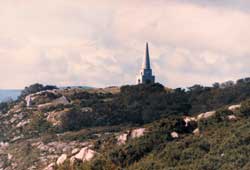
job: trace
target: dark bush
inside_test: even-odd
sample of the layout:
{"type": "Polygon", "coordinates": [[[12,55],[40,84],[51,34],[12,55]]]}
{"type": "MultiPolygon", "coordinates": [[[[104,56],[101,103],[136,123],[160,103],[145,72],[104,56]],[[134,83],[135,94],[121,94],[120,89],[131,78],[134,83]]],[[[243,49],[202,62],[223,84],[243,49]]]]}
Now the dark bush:
{"type": "Polygon", "coordinates": [[[167,142],[172,140],[171,133],[171,132],[175,131],[180,133],[185,131],[185,123],[182,119],[178,118],[168,118],[170,119],[165,119],[155,122],[149,129],[150,132],[148,133],[144,136],[138,139],[133,140],[124,146],[113,150],[110,152],[109,157],[112,161],[115,164],[119,166],[124,167],[130,165],[139,160],[153,150],[160,151],[164,145],[163,144],[167,142]]]}
{"type": "Polygon", "coordinates": [[[244,116],[250,116],[250,100],[245,100],[247,101],[242,102],[240,110],[240,113],[244,116]]]}
{"type": "Polygon", "coordinates": [[[4,113],[8,111],[10,107],[11,103],[6,102],[2,102],[1,104],[0,102],[0,112],[4,113]]]}
{"type": "Polygon", "coordinates": [[[31,85],[27,87],[25,87],[25,88],[21,93],[20,97],[18,98],[22,98],[30,94],[46,90],[50,90],[57,89],[57,87],[55,86],[49,85],[45,86],[41,84],[36,83],[36,84],[31,85]]]}
{"type": "Polygon", "coordinates": [[[30,123],[27,131],[32,130],[30,131],[35,131],[41,133],[47,133],[53,131],[53,127],[52,126],[46,119],[43,113],[40,112],[36,112],[35,114],[34,112],[31,118],[31,122],[30,123]]]}

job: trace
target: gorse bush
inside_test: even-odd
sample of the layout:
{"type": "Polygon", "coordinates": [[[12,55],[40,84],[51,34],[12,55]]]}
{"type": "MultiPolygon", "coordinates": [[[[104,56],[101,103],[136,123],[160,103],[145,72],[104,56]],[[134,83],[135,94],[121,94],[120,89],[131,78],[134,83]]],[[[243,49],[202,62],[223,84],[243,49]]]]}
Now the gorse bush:
{"type": "Polygon", "coordinates": [[[144,136],[138,139],[133,140],[125,145],[112,150],[110,152],[108,157],[112,160],[111,161],[120,167],[125,167],[132,164],[145,156],[149,153],[153,151],[157,151],[161,150],[165,143],[172,140],[171,133],[172,132],[174,131],[179,132],[185,132],[185,123],[182,119],[178,118],[170,118],[168,119],[164,119],[154,123],[149,127],[149,132],[144,136]]]}
{"type": "MultiPolygon", "coordinates": [[[[128,139],[127,143],[123,145],[115,145],[116,141],[109,140],[110,142],[102,146],[102,140],[99,140],[96,149],[102,154],[86,164],[82,162],[72,169],[87,170],[102,170],[111,169],[120,170],[124,169],[131,170],[218,170],[249,169],[250,137],[250,119],[249,115],[250,111],[250,104],[249,99],[242,103],[242,107],[234,111],[230,111],[227,104],[234,103],[239,100],[238,95],[237,99],[231,98],[226,101],[225,96],[233,96],[239,92],[229,92],[230,88],[246,88],[245,84],[239,84],[221,88],[217,87],[210,88],[194,87],[189,91],[178,89],[167,91],[161,86],[157,84],[153,86],[126,86],[121,89],[121,93],[113,96],[114,100],[107,102],[92,103],[88,106],[92,107],[94,113],[89,113],[88,119],[91,120],[97,119],[87,126],[104,124],[106,125],[115,124],[116,121],[120,123],[144,124],[150,122],[152,123],[145,125],[148,132],[142,137],[135,139],[128,139]],[[192,109],[202,110],[205,108],[209,110],[216,106],[220,106],[219,101],[226,103],[227,107],[223,104],[222,108],[217,110],[214,116],[207,119],[200,120],[197,125],[194,121],[187,128],[183,119],[183,115],[191,112],[192,109]],[[193,130],[198,127],[200,130],[200,135],[196,135],[192,134],[193,130]],[[180,136],[176,139],[172,138],[171,133],[176,131],[180,136]],[[238,118],[235,120],[229,120],[228,115],[234,115],[238,118]],[[216,94],[214,99],[209,95],[216,94]]],[[[241,99],[248,96],[241,95],[241,99]]]]}
{"type": "MultiPolygon", "coordinates": [[[[245,81],[236,83],[229,86],[222,85],[224,86],[205,87],[198,85],[193,86],[187,89],[187,90],[179,88],[175,89],[166,89],[160,84],[139,85],[127,86],[122,86],[119,93],[115,94],[107,93],[90,93],[86,91],[75,93],[67,97],[72,101],[76,104],[68,106],[72,111],[62,116],[63,125],[62,129],[67,130],[77,130],[84,127],[105,126],[127,124],[135,124],[140,125],[148,123],[167,117],[174,115],[177,116],[190,115],[215,109],[247,99],[250,95],[250,84],[248,81],[244,82],[245,81]],[[87,107],[92,108],[92,112],[83,112],[81,109],[87,107]]],[[[226,110],[220,110],[213,119],[200,122],[200,127],[207,124],[216,123],[225,119],[227,115],[232,114],[226,110]]],[[[248,110],[242,110],[240,113],[246,115],[250,113],[248,110]]],[[[243,105],[242,109],[249,103],[245,102],[243,105]]],[[[194,127],[197,125],[193,123],[194,127]]]]}
{"type": "Polygon", "coordinates": [[[73,130],[78,130],[82,128],[83,127],[87,127],[92,126],[96,123],[94,122],[95,118],[94,114],[88,112],[83,112],[79,107],[75,107],[73,108],[61,115],[61,127],[64,131],[73,130]]]}
{"type": "Polygon", "coordinates": [[[46,119],[46,118],[42,112],[35,112],[37,113],[33,113],[29,125],[26,130],[27,132],[31,131],[35,131],[39,133],[47,133],[53,131],[54,131],[53,127],[46,119]]]}
{"type": "Polygon", "coordinates": [[[46,90],[50,90],[57,89],[57,87],[52,85],[49,85],[45,86],[41,84],[37,83],[35,84],[28,86],[30,87],[25,87],[25,88],[21,93],[20,97],[18,98],[22,98],[30,94],[31,94],[42,91],[46,90]]]}
{"type": "Polygon", "coordinates": [[[249,99],[243,102],[242,103],[241,105],[240,112],[243,116],[250,116],[250,100],[249,99]]]}
{"type": "Polygon", "coordinates": [[[0,112],[3,113],[7,112],[10,108],[12,104],[11,102],[1,102],[0,105],[0,112]]]}
{"type": "Polygon", "coordinates": [[[84,127],[103,126],[115,125],[128,124],[143,124],[151,122],[173,114],[176,115],[182,115],[188,113],[190,106],[188,103],[187,97],[184,90],[178,89],[171,92],[165,90],[163,86],[159,84],[154,84],[152,85],[124,86],[119,94],[109,94],[111,93],[104,94],[100,93],[94,94],[83,92],[74,96],[68,98],[72,100],[80,100],[80,105],[72,105],[69,112],[68,112],[61,116],[62,122],[62,129],[67,130],[77,130],[84,127]],[[91,111],[84,111],[85,108],[91,108],[91,111]],[[105,100],[110,99],[112,100],[105,100]]]}

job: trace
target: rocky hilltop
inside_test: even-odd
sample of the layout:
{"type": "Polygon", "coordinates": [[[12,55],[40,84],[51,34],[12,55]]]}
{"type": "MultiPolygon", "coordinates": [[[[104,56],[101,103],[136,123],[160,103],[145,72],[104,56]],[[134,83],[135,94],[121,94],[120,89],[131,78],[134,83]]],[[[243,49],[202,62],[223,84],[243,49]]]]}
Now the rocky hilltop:
{"type": "Polygon", "coordinates": [[[126,169],[131,170],[148,169],[178,169],[183,170],[198,169],[249,169],[249,159],[250,147],[249,143],[250,117],[249,84],[245,83],[223,88],[194,86],[188,91],[181,89],[168,89],[159,84],[149,85],[114,87],[99,89],[92,89],[72,88],[58,89],[53,87],[45,88],[39,88],[35,91],[28,88],[22,93],[18,100],[0,104],[0,170],[107,170],[126,169]]]}
{"type": "MultiPolygon", "coordinates": [[[[69,113],[71,109],[77,106],[80,106],[80,102],[75,95],[96,95],[98,98],[100,95],[103,100],[109,100],[109,96],[119,92],[119,88],[113,87],[102,89],[91,89],[87,90],[79,88],[59,89],[40,91],[39,92],[30,94],[15,102],[10,103],[8,110],[4,111],[0,114],[0,169],[8,170],[21,169],[47,169],[44,167],[55,165],[53,163],[62,164],[69,155],[71,155],[72,159],[88,161],[97,153],[91,149],[93,147],[92,140],[88,140],[88,138],[93,139],[101,135],[109,136],[108,131],[113,129],[111,128],[102,128],[84,129],[83,131],[63,133],[62,126],[62,116],[69,113]],[[85,140],[74,140],[74,138],[82,138],[85,140]]],[[[94,110],[90,107],[81,107],[82,112],[91,114],[94,110]]]]}

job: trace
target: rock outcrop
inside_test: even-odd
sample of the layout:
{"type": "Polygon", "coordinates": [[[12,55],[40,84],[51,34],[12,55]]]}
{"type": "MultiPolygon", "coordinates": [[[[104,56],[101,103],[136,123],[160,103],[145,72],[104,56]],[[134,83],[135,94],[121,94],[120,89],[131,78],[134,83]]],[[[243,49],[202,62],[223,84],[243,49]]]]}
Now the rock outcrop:
{"type": "Polygon", "coordinates": [[[118,145],[122,145],[126,143],[128,139],[128,133],[122,133],[124,134],[120,134],[117,138],[118,145]]]}
{"type": "Polygon", "coordinates": [[[62,154],[57,160],[56,164],[58,165],[62,165],[67,159],[67,155],[66,154],[62,154]]]}
{"type": "Polygon", "coordinates": [[[98,153],[88,147],[85,147],[81,149],[79,153],[73,156],[74,157],[70,159],[74,159],[79,160],[85,162],[85,161],[89,161],[98,153]]]}
{"type": "Polygon", "coordinates": [[[206,119],[215,115],[216,113],[216,111],[210,111],[208,112],[202,113],[197,116],[197,120],[199,120],[206,119]]]}
{"type": "Polygon", "coordinates": [[[139,129],[135,129],[129,130],[125,132],[120,134],[116,137],[117,141],[117,144],[120,145],[126,144],[126,142],[130,139],[138,138],[144,136],[145,132],[146,134],[146,129],[144,128],[137,128],[139,129]]]}
{"type": "Polygon", "coordinates": [[[172,138],[179,138],[179,134],[176,132],[172,132],[171,135],[172,138]]]}
{"type": "Polygon", "coordinates": [[[133,138],[137,138],[142,137],[145,133],[146,129],[144,128],[140,128],[132,130],[131,135],[132,140],[133,138]]]}
{"type": "Polygon", "coordinates": [[[239,105],[233,105],[228,107],[228,110],[234,111],[240,108],[241,106],[241,104],[237,104],[239,105]]]}

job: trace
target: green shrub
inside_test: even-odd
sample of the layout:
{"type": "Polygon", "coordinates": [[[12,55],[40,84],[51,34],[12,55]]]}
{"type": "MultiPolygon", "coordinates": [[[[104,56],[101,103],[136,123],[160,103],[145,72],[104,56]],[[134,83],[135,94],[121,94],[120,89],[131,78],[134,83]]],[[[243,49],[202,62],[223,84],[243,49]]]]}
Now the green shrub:
{"type": "Polygon", "coordinates": [[[31,123],[30,121],[28,129],[27,131],[32,130],[30,131],[35,131],[41,133],[47,133],[53,131],[53,127],[46,119],[46,118],[42,112],[37,112],[33,113],[33,114],[31,118],[31,123]]]}
{"type": "Polygon", "coordinates": [[[148,154],[154,150],[161,150],[164,145],[163,144],[167,142],[172,140],[171,133],[171,132],[175,131],[180,133],[185,131],[185,123],[182,119],[178,118],[171,118],[167,119],[164,119],[156,122],[150,127],[149,128],[149,132],[144,136],[138,139],[135,139],[131,141],[124,146],[113,149],[109,154],[109,158],[113,161],[112,162],[121,167],[125,167],[132,164],[137,161],[138,161],[148,154]]]}
{"type": "Polygon", "coordinates": [[[240,114],[244,116],[250,116],[250,100],[247,100],[241,103],[240,114]]]}
{"type": "Polygon", "coordinates": [[[61,127],[63,131],[67,131],[70,130],[70,131],[74,130],[78,130],[82,128],[83,127],[89,127],[94,125],[95,118],[93,114],[89,112],[82,112],[80,108],[76,107],[74,107],[69,110],[71,111],[66,112],[62,115],[61,116],[61,127]]]}
{"type": "Polygon", "coordinates": [[[8,111],[10,108],[11,103],[5,102],[1,102],[0,105],[0,112],[4,113],[8,111]]]}
{"type": "Polygon", "coordinates": [[[57,87],[55,86],[49,85],[45,86],[41,84],[37,83],[35,84],[33,84],[27,87],[25,87],[25,88],[21,93],[21,94],[19,98],[23,98],[28,95],[34,93],[46,90],[50,90],[57,89],[57,87]]]}

